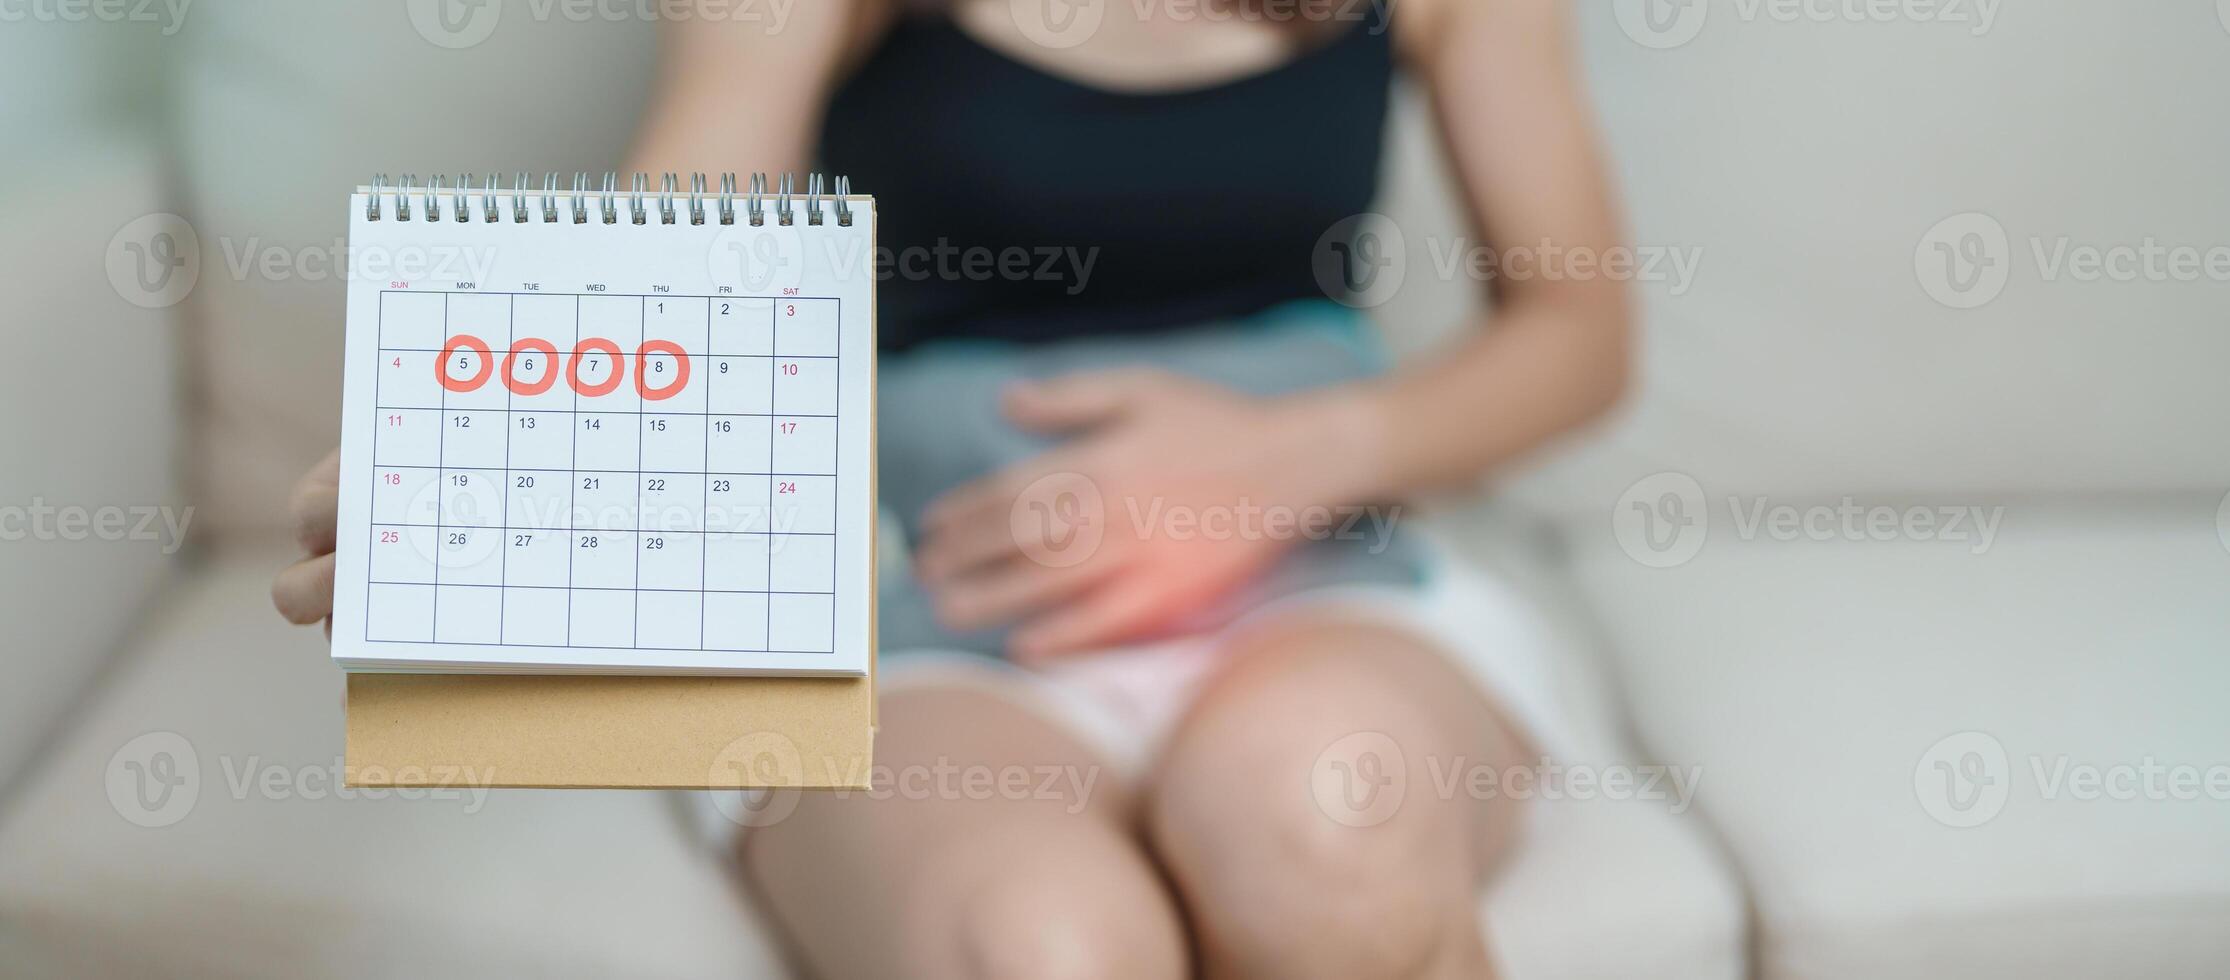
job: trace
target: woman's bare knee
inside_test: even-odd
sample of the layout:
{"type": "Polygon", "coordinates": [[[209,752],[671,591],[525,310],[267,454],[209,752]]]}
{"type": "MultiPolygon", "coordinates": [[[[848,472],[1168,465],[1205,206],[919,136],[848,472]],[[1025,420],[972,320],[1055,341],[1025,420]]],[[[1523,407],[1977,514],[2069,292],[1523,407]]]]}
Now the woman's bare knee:
{"type": "Polygon", "coordinates": [[[950,944],[940,958],[954,970],[946,975],[997,980],[1157,980],[1184,977],[1190,970],[1177,908],[1144,860],[1107,852],[1100,842],[1069,840],[1054,846],[1010,849],[994,868],[951,898],[952,922],[944,937],[922,937],[932,947],[950,944]]]}
{"type": "Polygon", "coordinates": [[[1260,635],[1261,648],[1234,652],[1241,660],[1212,687],[1179,731],[1152,788],[1147,809],[1150,836],[1196,914],[1205,959],[1218,972],[1347,977],[1432,975],[1453,956],[1473,969],[1482,953],[1472,904],[1490,837],[1478,832],[1483,823],[1509,817],[1491,802],[1444,790],[1446,773],[1478,761],[1498,747],[1475,744],[1479,728],[1451,715],[1439,672],[1454,673],[1406,637],[1367,627],[1335,628],[1260,635]]]}
{"type": "Polygon", "coordinates": [[[786,820],[751,831],[744,849],[746,864],[766,904],[814,975],[835,980],[851,977],[1028,977],[1177,976],[1186,972],[1186,955],[1176,908],[1112,797],[1123,791],[1086,747],[1052,725],[1001,698],[978,691],[916,690],[892,698],[884,705],[876,793],[806,794],[786,820]],[[1065,765],[1094,773],[1092,796],[1084,800],[990,797],[968,790],[981,780],[934,778],[937,772],[1001,771],[1065,765]]]}

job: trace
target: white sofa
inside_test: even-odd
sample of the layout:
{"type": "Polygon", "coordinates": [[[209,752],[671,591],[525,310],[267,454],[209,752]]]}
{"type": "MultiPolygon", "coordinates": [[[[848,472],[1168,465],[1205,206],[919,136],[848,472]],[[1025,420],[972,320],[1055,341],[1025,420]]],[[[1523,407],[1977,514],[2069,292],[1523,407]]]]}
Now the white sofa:
{"type": "MultiPolygon", "coordinates": [[[[1699,250],[1690,288],[1650,281],[1641,391],[1616,424],[1439,519],[1473,556],[1526,582],[1558,628],[1558,685],[1580,763],[1701,766],[1694,809],[1646,801],[1547,801],[1481,913],[1505,973],[1513,977],[2214,976],[2230,947],[2230,799],[2093,799],[2030,768],[2230,765],[2230,722],[2217,703],[2230,675],[2230,445],[2223,284],[2041,280],[2026,241],[2221,243],[2230,233],[2230,130],[2186,124],[2177,113],[2230,81],[2230,33],[2207,12],[2102,7],[2011,12],[1983,38],[1950,24],[1781,22],[1715,2],[1699,35],[1669,50],[1635,43],[1609,8],[1582,13],[1589,69],[1643,244],[1699,250]],[[1914,251],[1939,219],[1988,211],[2014,236],[2011,283],[1993,303],[1960,311],[1931,299],[1914,251]],[[1988,548],[1917,532],[1778,537],[1757,508],[1837,506],[1975,508],[2003,515],[1988,548]],[[1937,761],[1996,782],[1937,788],[1937,761]],[[1640,525],[1636,502],[1686,524],[1640,525]]],[[[342,192],[374,171],[608,169],[621,155],[653,71],[651,26],[534,17],[550,6],[508,2],[486,40],[461,50],[428,43],[401,6],[269,3],[192,6],[181,25],[12,23],[0,31],[0,82],[40,96],[0,103],[10,133],[0,253],[13,296],[0,329],[33,369],[0,386],[0,504],[194,508],[184,540],[9,540],[0,545],[0,604],[12,629],[0,699],[0,964],[22,976],[781,976],[781,966],[745,895],[689,834],[669,793],[497,791],[483,799],[340,799],[328,779],[340,751],[340,681],[315,632],[284,627],[268,609],[268,575],[288,559],[282,492],[334,434],[342,284],[312,271],[234,270],[270,249],[297,255],[343,235],[342,192]],[[110,279],[120,227],[152,211],[182,214],[200,238],[201,276],[184,302],[147,310],[110,279]],[[74,366],[90,358],[109,382],[96,402],[74,366]]],[[[1411,251],[1408,282],[1379,318],[1412,349],[1458,318],[1473,283],[1435,280],[1429,250],[1459,241],[1413,105],[1405,104],[1387,204],[1411,251]]]]}

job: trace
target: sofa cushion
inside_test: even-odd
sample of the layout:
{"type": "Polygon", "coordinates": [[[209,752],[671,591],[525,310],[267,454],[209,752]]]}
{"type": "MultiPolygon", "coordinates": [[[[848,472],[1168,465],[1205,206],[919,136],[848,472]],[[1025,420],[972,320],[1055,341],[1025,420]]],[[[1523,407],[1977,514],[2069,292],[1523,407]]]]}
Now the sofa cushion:
{"type": "Polygon", "coordinates": [[[1521,842],[1482,903],[1491,953],[1504,980],[1596,980],[1607,977],[1650,977],[1665,980],[1732,980],[1748,976],[1747,912],[1737,879],[1727,870],[1700,816],[1664,800],[1563,799],[1537,801],[1528,812],[1521,842]]]}
{"type": "Polygon", "coordinates": [[[1605,520],[1575,543],[1576,573],[1618,649],[1640,735],[1658,757],[1704,767],[1699,807],[1715,826],[1754,896],[1761,975],[1775,978],[2217,976],[2230,956],[2230,874],[2230,724],[2220,694],[2230,683],[2230,548],[2217,526],[2219,495],[2066,502],[2011,501],[1993,541],[1833,540],[1749,535],[1715,507],[1692,550],[1627,553],[1605,520]]]}
{"type": "Polygon", "coordinates": [[[118,20],[87,7],[18,6],[0,30],[0,91],[21,94],[0,101],[0,211],[0,267],[9,270],[0,342],[21,367],[0,384],[0,418],[6,419],[7,442],[0,452],[0,621],[9,624],[6,683],[0,683],[0,799],[4,797],[57,718],[75,703],[161,582],[181,541],[171,534],[121,535],[81,523],[112,507],[135,527],[142,513],[192,526],[178,498],[174,467],[181,428],[176,309],[165,305],[191,274],[183,267],[157,263],[152,247],[175,259],[192,251],[166,217],[158,143],[143,130],[153,113],[153,52],[182,25],[159,3],[118,20]]]}
{"type": "Polygon", "coordinates": [[[538,3],[311,4],[262,1],[198,5],[173,50],[181,210],[199,227],[213,266],[189,302],[198,341],[192,366],[205,397],[199,403],[193,490],[213,528],[273,527],[285,521],[284,496],[296,476],[337,442],[345,285],[329,259],[347,237],[346,195],[378,172],[455,179],[463,169],[483,181],[489,172],[595,170],[619,166],[651,79],[656,25],[640,17],[606,18],[634,7],[538,3]],[[473,13],[447,34],[441,14],[473,13]]]}
{"type": "Polygon", "coordinates": [[[47,155],[51,148],[88,129],[109,129],[154,123],[161,101],[149,96],[159,90],[159,53],[189,24],[177,5],[149,4],[128,5],[25,4],[8,8],[7,28],[0,31],[0,85],[20,96],[0,102],[0,125],[6,132],[39,138],[12,138],[0,144],[0,164],[10,178],[0,197],[12,205],[35,200],[46,191],[45,181],[74,175],[47,155]]]}
{"type": "Polygon", "coordinates": [[[482,975],[486,976],[731,978],[774,975],[776,959],[721,866],[682,826],[672,795],[662,793],[522,790],[461,791],[438,798],[341,798],[334,784],[342,750],[342,676],[330,663],[319,631],[286,626],[269,608],[268,578],[289,556],[276,547],[221,558],[195,571],[167,602],[96,703],[0,816],[0,962],[33,965],[27,975],[233,977],[482,975]]]}
{"type": "Polygon", "coordinates": [[[1418,522],[1430,535],[1448,544],[1457,558],[1487,571],[1519,591],[1539,614],[1550,705],[1544,713],[1557,727],[1558,754],[1533,775],[1555,781],[1559,791],[1530,790],[1520,842],[1484,898],[1490,950],[1502,976],[1519,980],[1637,976],[1672,978],[1732,978],[1748,976],[1747,899],[1693,802],[1665,772],[1638,752],[1625,719],[1624,697],[1602,663],[1602,635],[1558,566],[1554,534],[1541,520],[1507,505],[1479,501],[1457,507],[1449,501],[1418,522]],[[1635,779],[1632,790],[1610,790],[1610,780],[1635,779]]]}
{"type": "MultiPolygon", "coordinates": [[[[1978,37],[1980,4],[1808,4],[1791,20],[1792,4],[1696,4],[1697,33],[1656,35],[1626,16],[1642,4],[1577,5],[1593,88],[1639,245],[1693,254],[1699,265],[1687,288],[1667,277],[1638,284],[1647,315],[1638,386],[1620,422],[1520,486],[1526,501],[1591,521],[1635,479],[1671,468],[1728,491],[1831,497],[1843,494],[2230,490],[2230,453],[2222,452],[2218,421],[2230,416],[2230,388],[2218,379],[2230,345],[2221,314],[2230,189],[2218,176],[2230,152],[2230,127],[2195,127],[2177,112],[2141,110],[2167,93],[2230,88],[2222,28],[2210,4],[2057,4],[2033,17],[2009,7],[1978,37]],[[1989,303],[1955,309],[1929,292],[1949,281],[1940,245],[2009,275],[1989,303]],[[2119,255],[2126,276],[2086,274],[2070,255],[2119,255]],[[2164,256],[2178,246],[2217,265],[2213,280],[2164,256]],[[1987,230],[1946,220],[1979,211],[2004,232],[2003,246],[1987,230]],[[2150,279],[2140,251],[2150,244],[2162,253],[2148,268],[2171,278],[2150,279]],[[1881,8],[1928,12],[1874,21],[1881,8]]],[[[1991,294],[1980,279],[1961,305],[1991,294]]]]}
{"type": "MultiPolygon", "coordinates": [[[[0,621],[8,624],[5,682],[0,682],[0,793],[5,793],[58,717],[75,703],[164,581],[176,555],[200,530],[194,511],[180,504],[175,472],[183,411],[175,367],[179,334],[175,311],[161,304],[193,275],[189,266],[157,264],[160,254],[182,261],[194,246],[161,211],[161,173],[150,141],[79,121],[47,127],[29,171],[35,188],[19,186],[5,196],[7,219],[0,222],[0,268],[9,269],[5,315],[0,315],[0,340],[19,367],[0,386],[0,418],[6,419],[7,447],[0,451],[0,621]]],[[[11,146],[0,155],[31,151],[11,146]]]]}

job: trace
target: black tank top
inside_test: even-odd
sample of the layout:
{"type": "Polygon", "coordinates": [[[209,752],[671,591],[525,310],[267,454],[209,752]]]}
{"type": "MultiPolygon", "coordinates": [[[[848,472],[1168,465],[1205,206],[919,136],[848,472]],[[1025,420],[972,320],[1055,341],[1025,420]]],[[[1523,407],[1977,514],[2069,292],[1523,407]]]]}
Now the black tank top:
{"type": "Polygon", "coordinates": [[[1394,61],[1387,24],[1367,20],[1278,68],[1201,88],[1162,93],[1112,92],[1047,73],[986,46],[941,17],[902,18],[830,101],[819,154],[822,170],[851,176],[854,186],[877,197],[879,248],[888,260],[878,287],[882,346],[898,350],[931,339],[969,337],[1027,341],[1160,330],[1251,313],[1293,298],[1324,297],[1311,263],[1319,241],[1339,220],[1366,210],[1374,196],[1394,61]]]}

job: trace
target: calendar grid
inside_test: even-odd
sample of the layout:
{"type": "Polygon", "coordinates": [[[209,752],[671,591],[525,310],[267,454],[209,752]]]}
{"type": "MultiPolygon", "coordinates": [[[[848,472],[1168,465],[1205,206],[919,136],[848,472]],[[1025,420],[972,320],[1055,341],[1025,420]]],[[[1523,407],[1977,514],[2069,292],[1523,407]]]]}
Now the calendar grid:
{"type": "MultiPolygon", "coordinates": [[[[641,602],[641,559],[643,543],[639,535],[630,548],[633,561],[634,586],[631,597],[633,606],[633,623],[630,642],[630,646],[640,646],[641,602]]],[[[642,504],[642,420],[638,417],[636,436],[636,503],[637,523],[639,529],[642,504]]],[[[638,311],[637,320],[639,324],[647,322],[647,297],[638,298],[638,311]]],[[[576,349],[580,343],[576,336],[576,349]]],[[[638,362],[638,374],[642,365],[638,362]]]]}
{"type": "MultiPolygon", "coordinates": [[[[505,530],[498,532],[499,560],[499,580],[507,584],[509,551],[507,544],[509,517],[509,495],[507,491],[503,496],[501,517],[499,523],[505,530]]],[[[516,392],[506,385],[505,465],[503,478],[499,488],[508,489],[512,481],[510,466],[511,458],[511,410],[515,402],[516,392]]],[[[515,298],[507,296],[506,325],[507,348],[509,339],[516,334],[515,313],[515,298]]],[[[499,601],[497,605],[497,636],[500,643],[505,634],[504,629],[508,603],[499,601]]]]}
{"type": "MultiPolygon", "coordinates": [[[[700,477],[700,515],[710,512],[710,488],[712,479],[710,438],[712,428],[709,412],[702,430],[703,471],[700,477]]],[[[707,586],[709,566],[707,541],[699,540],[699,583],[701,590],[707,586]]],[[[698,633],[701,646],[706,645],[706,603],[701,596],[698,606],[698,633]]],[[[708,348],[712,347],[711,306],[709,300],[706,305],[705,330],[708,348]]]]}
{"type": "Polygon", "coordinates": [[[366,578],[366,641],[833,654],[836,631],[837,445],[842,310],[836,298],[381,290],[379,372],[374,388],[372,559],[366,578]],[[765,358],[764,390],[742,370],[765,358]],[[415,616],[381,615],[420,602],[415,616]],[[624,638],[616,632],[620,615],[632,618],[624,638]],[[625,567],[611,548],[629,547],[625,567]]]}
{"type": "MultiPolygon", "coordinates": [[[[770,414],[768,418],[768,469],[773,470],[773,448],[778,422],[771,412],[774,406],[770,398],[770,414]]],[[[769,383],[770,393],[779,383],[779,358],[769,358],[769,383]]],[[[770,593],[769,600],[769,613],[765,621],[764,645],[772,647],[772,598],[770,593]]],[[[771,322],[772,329],[770,349],[779,351],[780,347],[780,326],[778,317],[771,322]]],[[[765,572],[770,588],[773,580],[773,548],[770,543],[765,560],[765,572]]],[[[771,506],[774,494],[780,489],[780,481],[771,474],[769,478],[770,532],[774,529],[771,520],[771,506]]]]}
{"type": "MultiPolygon", "coordinates": [[[[567,498],[567,526],[565,530],[567,565],[568,600],[565,604],[566,616],[566,645],[572,645],[572,604],[570,600],[574,571],[573,529],[570,521],[575,487],[574,475],[569,473],[565,482],[567,498]]],[[[575,466],[578,461],[580,428],[572,423],[577,422],[580,396],[577,390],[572,390],[571,407],[568,417],[568,465],[575,466]]],[[[575,330],[573,342],[569,345],[577,357],[579,352],[578,326],[580,322],[581,296],[574,295],[572,322],[575,330]]],[[[547,369],[555,373],[558,368],[554,358],[547,369]]]]}
{"type": "MultiPolygon", "coordinates": [[[[367,553],[377,547],[380,542],[381,531],[375,514],[373,520],[368,522],[368,539],[366,543],[367,553]]],[[[380,457],[380,432],[382,427],[379,423],[384,420],[375,414],[371,437],[372,455],[375,460],[380,457]]],[[[368,612],[372,608],[373,576],[367,573],[365,589],[365,608],[368,612]]],[[[387,292],[380,292],[377,302],[377,316],[384,323],[387,292]]],[[[367,641],[371,640],[371,620],[367,614],[364,625],[364,634],[367,641]]],[[[381,401],[375,374],[375,390],[374,395],[375,413],[381,412],[376,407],[381,401]]],[[[377,467],[374,466],[375,481],[379,479],[377,467]]]]}
{"type": "MultiPolygon", "coordinates": [[[[431,638],[439,641],[441,549],[444,541],[443,514],[446,508],[441,506],[441,494],[445,491],[446,469],[436,469],[435,504],[436,528],[433,542],[432,581],[432,614],[429,621],[431,638]]],[[[447,400],[448,385],[441,385],[442,408],[436,419],[436,463],[446,463],[447,400]]],[[[449,294],[443,293],[443,312],[442,335],[446,338],[449,322],[449,294]]],[[[447,371],[446,364],[437,359],[437,371],[447,371]]],[[[437,354],[437,358],[446,356],[437,354]]]]}
{"type": "MultiPolygon", "coordinates": [[[[832,458],[841,459],[841,426],[832,426],[830,437],[832,458]]],[[[832,389],[833,404],[842,405],[841,370],[833,378],[832,389]]],[[[829,634],[833,639],[836,629],[835,603],[831,601],[829,613],[829,634]]],[[[830,557],[830,579],[832,587],[837,575],[835,550],[832,546],[830,557]]],[[[831,476],[832,495],[841,495],[841,476],[831,476]]],[[[835,323],[842,324],[842,298],[837,298],[833,301],[836,308],[835,323]]],[[[832,466],[832,472],[837,468],[832,466]]]]}

